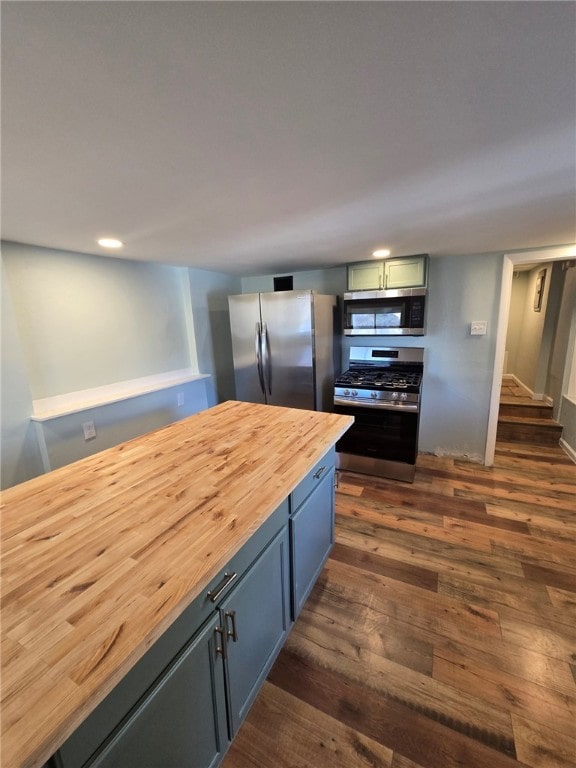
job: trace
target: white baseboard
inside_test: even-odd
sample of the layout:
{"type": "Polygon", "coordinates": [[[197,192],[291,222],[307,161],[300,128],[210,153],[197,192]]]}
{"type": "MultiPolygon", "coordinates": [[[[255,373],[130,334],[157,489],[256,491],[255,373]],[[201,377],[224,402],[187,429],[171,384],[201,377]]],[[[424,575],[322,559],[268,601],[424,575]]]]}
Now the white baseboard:
{"type": "Polygon", "coordinates": [[[559,442],[560,446],[573,462],[576,464],[576,451],[567,443],[561,438],[559,442]]]}

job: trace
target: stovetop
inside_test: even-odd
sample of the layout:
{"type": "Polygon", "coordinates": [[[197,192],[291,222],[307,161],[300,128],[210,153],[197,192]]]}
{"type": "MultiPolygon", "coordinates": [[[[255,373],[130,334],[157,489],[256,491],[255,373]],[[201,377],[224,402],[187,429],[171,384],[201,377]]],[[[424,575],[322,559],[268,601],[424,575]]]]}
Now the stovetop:
{"type": "Polygon", "coordinates": [[[359,406],[363,408],[399,409],[417,412],[419,408],[424,352],[423,348],[395,348],[351,347],[349,360],[350,368],[335,380],[334,395],[334,406],[359,406]]]}
{"type": "Polygon", "coordinates": [[[335,381],[335,387],[350,387],[366,389],[399,390],[406,392],[419,393],[422,376],[421,367],[403,366],[377,367],[379,366],[361,367],[352,366],[335,381]]]}

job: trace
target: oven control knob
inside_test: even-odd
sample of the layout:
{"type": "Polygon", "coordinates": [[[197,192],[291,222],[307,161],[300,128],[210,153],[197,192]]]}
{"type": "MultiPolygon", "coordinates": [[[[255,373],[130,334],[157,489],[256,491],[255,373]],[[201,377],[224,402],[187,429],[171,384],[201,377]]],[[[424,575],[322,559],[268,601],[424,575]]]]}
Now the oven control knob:
{"type": "Polygon", "coordinates": [[[358,393],[356,390],[352,390],[351,394],[353,398],[354,397],[357,397],[358,393]]]}
{"type": "Polygon", "coordinates": [[[408,396],[407,393],[404,392],[400,394],[400,396],[401,400],[406,401],[408,396]]]}
{"type": "Polygon", "coordinates": [[[371,398],[373,399],[377,399],[378,397],[378,393],[374,391],[372,391],[371,394],[371,398]]]}
{"type": "Polygon", "coordinates": [[[344,391],[344,396],[350,396],[350,390],[346,389],[344,391]]]}
{"type": "Polygon", "coordinates": [[[393,392],[392,393],[392,399],[397,400],[399,396],[399,393],[395,391],[393,392]]]}

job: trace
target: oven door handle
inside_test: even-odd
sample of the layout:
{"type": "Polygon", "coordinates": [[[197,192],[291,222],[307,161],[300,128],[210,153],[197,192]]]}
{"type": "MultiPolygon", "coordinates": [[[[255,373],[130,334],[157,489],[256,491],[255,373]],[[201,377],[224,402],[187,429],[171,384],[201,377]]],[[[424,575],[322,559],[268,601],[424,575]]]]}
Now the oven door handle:
{"type": "Polygon", "coordinates": [[[334,400],[334,405],[339,405],[349,407],[354,407],[362,409],[373,409],[404,412],[418,413],[419,409],[419,405],[415,403],[408,403],[404,402],[398,403],[392,403],[385,401],[369,400],[352,400],[348,398],[341,398],[335,395],[334,400]]]}

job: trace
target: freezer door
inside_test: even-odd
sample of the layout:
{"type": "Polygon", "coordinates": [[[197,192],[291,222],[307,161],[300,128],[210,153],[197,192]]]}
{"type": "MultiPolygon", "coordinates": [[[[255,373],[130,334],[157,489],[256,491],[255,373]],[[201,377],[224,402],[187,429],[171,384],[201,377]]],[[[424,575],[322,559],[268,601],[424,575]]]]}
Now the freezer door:
{"type": "Polygon", "coordinates": [[[281,292],[261,294],[261,310],[262,318],[264,374],[267,402],[271,404],[313,410],[315,406],[313,346],[312,299],[310,291],[281,291],[281,292]]]}
{"type": "Polygon", "coordinates": [[[236,395],[236,400],[258,403],[265,403],[263,371],[259,363],[261,356],[261,348],[260,341],[261,335],[260,294],[229,295],[229,307],[233,354],[236,395]]]}

